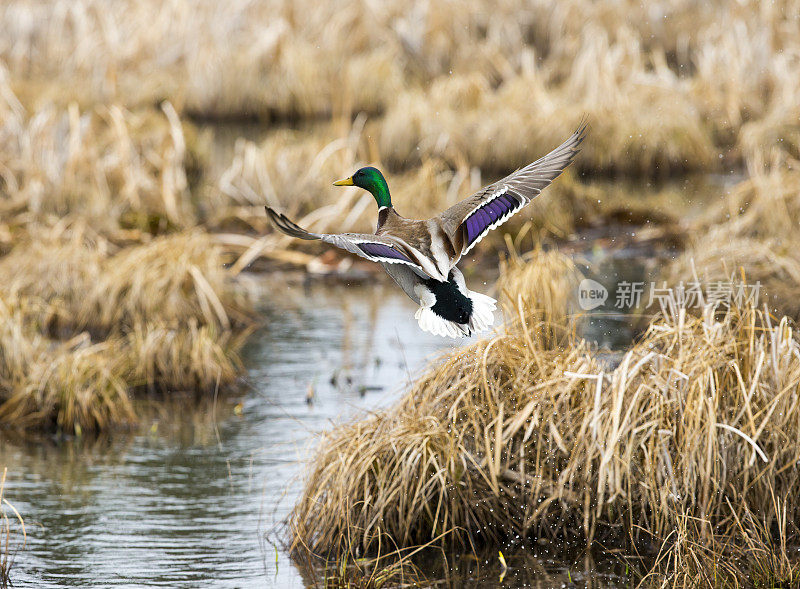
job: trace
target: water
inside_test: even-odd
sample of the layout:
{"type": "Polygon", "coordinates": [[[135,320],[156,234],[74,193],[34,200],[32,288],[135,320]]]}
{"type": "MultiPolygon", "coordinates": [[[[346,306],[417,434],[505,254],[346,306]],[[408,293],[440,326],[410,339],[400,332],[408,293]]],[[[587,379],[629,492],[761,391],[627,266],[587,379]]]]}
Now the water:
{"type": "Polygon", "coordinates": [[[454,344],[419,331],[413,318],[414,304],[390,286],[348,288],[321,284],[307,292],[278,293],[281,300],[294,300],[299,304],[266,310],[265,327],[254,336],[246,354],[250,391],[240,399],[208,400],[198,410],[192,398],[177,399],[159,411],[153,409],[136,432],[114,435],[112,439],[54,441],[1,439],[0,465],[8,467],[5,495],[26,518],[29,546],[18,554],[11,578],[17,587],[137,586],[195,587],[208,584],[219,587],[304,587],[300,574],[284,552],[270,544],[267,537],[286,516],[301,486],[302,461],[313,444],[314,434],[356,413],[390,404],[427,359],[454,344]],[[310,386],[314,391],[312,405],[306,402],[310,386]]]}
{"type": "MultiPolygon", "coordinates": [[[[5,495],[27,519],[28,547],[17,554],[12,576],[15,586],[62,587],[304,587],[307,579],[275,541],[302,485],[303,462],[314,445],[315,433],[364,411],[393,404],[412,377],[437,353],[458,344],[420,332],[413,318],[414,304],[390,285],[354,287],[321,284],[307,289],[294,287],[264,295],[265,326],[252,339],[245,356],[249,392],[237,398],[197,400],[179,396],[164,405],[142,407],[146,416],[136,431],[99,439],[45,440],[0,439],[0,465],[9,469],[5,495]]],[[[538,555],[528,549],[521,555],[507,554],[512,568],[505,581],[505,586],[556,586],[581,579],[610,580],[602,571],[610,568],[540,547],[538,555]]],[[[446,564],[430,567],[439,575],[471,580],[473,586],[495,587],[498,577],[497,554],[492,552],[484,561],[455,556],[446,564]]]]}

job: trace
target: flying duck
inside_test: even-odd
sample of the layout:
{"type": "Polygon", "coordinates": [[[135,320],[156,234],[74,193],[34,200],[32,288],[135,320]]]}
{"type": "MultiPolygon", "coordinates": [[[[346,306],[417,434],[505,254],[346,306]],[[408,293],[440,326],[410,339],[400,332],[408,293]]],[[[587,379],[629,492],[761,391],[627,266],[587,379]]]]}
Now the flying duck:
{"type": "Polygon", "coordinates": [[[463,275],[456,265],[489,231],[499,226],[524,207],[555,179],[574,159],[585,136],[586,125],[582,124],[566,141],[542,158],[487,186],[427,221],[403,218],[393,207],[388,186],[381,172],[373,167],[361,168],[348,178],[334,182],[334,186],[357,186],[370,192],[378,204],[378,222],[375,234],[344,233],[340,234],[313,233],[305,230],[280,213],[267,206],[266,211],[274,226],[287,235],[307,240],[321,240],[380,264],[406,294],[420,306],[415,315],[421,329],[436,335],[457,338],[485,330],[493,324],[496,301],[490,297],[467,289],[463,275]]]}

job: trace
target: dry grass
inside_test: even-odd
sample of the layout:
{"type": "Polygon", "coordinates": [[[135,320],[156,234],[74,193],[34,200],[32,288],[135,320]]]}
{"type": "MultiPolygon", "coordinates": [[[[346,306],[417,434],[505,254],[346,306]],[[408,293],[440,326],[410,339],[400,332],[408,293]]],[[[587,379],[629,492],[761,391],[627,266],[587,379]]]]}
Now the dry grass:
{"type": "Polygon", "coordinates": [[[496,289],[500,296],[500,303],[506,318],[524,318],[525,325],[537,325],[537,337],[542,337],[541,346],[548,348],[563,346],[573,334],[569,331],[574,327],[576,309],[573,295],[583,276],[572,260],[555,250],[545,251],[539,248],[533,250],[521,256],[516,254],[513,246],[508,248],[512,253],[510,258],[502,262],[500,266],[501,273],[496,285],[496,289]],[[548,332],[539,332],[538,327],[548,332]]]}
{"type": "Polygon", "coordinates": [[[126,231],[154,233],[191,225],[198,215],[191,201],[187,177],[198,157],[188,152],[184,128],[172,106],[166,102],[159,111],[132,113],[117,105],[99,106],[83,112],[74,104],[62,109],[48,106],[32,113],[27,112],[6,85],[0,93],[0,154],[3,164],[0,192],[4,222],[13,225],[43,224],[49,226],[79,218],[89,222],[96,231],[113,235],[126,231]]]}
{"type": "Polygon", "coordinates": [[[198,5],[125,2],[112,6],[91,0],[75,4],[66,2],[54,4],[28,0],[4,7],[0,19],[9,32],[0,48],[0,56],[16,74],[20,92],[38,101],[73,99],[82,104],[123,100],[134,106],[156,103],[168,95],[183,109],[207,117],[229,117],[314,116],[331,112],[332,105],[343,100],[337,93],[347,87],[351,108],[376,110],[400,87],[400,69],[374,21],[375,15],[364,7],[331,5],[311,11],[288,2],[255,4],[238,0],[223,7],[210,2],[198,5]],[[65,96],[58,96],[56,80],[69,89],[65,96]],[[353,57],[344,64],[337,59],[343,50],[353,57]],[[372,75],[380,76],[381,85],[364,82],[372,75]]]}
{"type": "Polygon", "coordinates": [[[103,239],[95,240],[82,231],[19,245],[0,261],[0,269],[10,278],[4,288],[13,297],[38,298],[50,304],[42,309],[60,325],[76,330],[88,329],[95,333],[119,333],[145,323],[163,321],[174,328],[195,319],[201,324],[223,329],[247,322],[246,300],[236,293],[235,287],[225,269],[222,251],[208,234],[197,230],[154,239],[146,244],[119,249],[103,239]]]}
{"type": "Polygon", "coordinates": [[[768,150],[760,156],[749,160],[748,178],[734,186],[723,200],[708,209],[698,221],[698,228],[707,230],[711,227],[725,223],[725,229],[732,237],[751,238],[762,240],[775,239],[778,244],[789,246],[797,233],[796,219],[800,216],[800,162],[784,148],[768,150]]]}
{"type": "MultiPolygon", "coordinates": [[[[495,92],[486,81],[470,89],[473,93],[486,95],[474,109],[464,109],[459,99],[458,80],[444,79],[427,90],[404,96],[395,109],[388,111],[384,125],[381,145],[385,160],[395,167],[417,162],[427,157],[441,157],[448,161],[465,160],[484,169],[504,171],[521,166],[535,158],[536,151],[547,150],[544,146],[555,145],[588,113],[592,138],[587,142],[579,166],[597,171],[612,171],[649,175],[666,175],[670,172],[713,168],[718,164],[712,160],[715,147],[694,106],[686,99],[676,102],[673,94],[646,84],[636,86],[636,91],[626,92],[627,82],[612,80],[588,96],[585,87],[565,88],[555,96],[536,96],[545,81],[521,76],[504,83],[495,92]],[[617,100],[607,104],[606,86],[614,86],[617,100]],[[623,121],[617,113],[624,113],[628,116],[623,121]],[[573,96],[582,96],[582,101],[572,100],[573,96]]],[[[619,64],[601,62],[588,65],[582,72],[605,73],[619,64]]],[[[609,55],[607,46],[590,49],[599,55],[609,55]]],[[[581,83],[591,84],[581,77],[581,83]]]]}
{"type": "Polygon", "coordinates": [[[26,534],[24,520],[16,509],[4,496],[4,491],[7,471],[4,467],[0,487],[0,588],[5,589],[11,585],[10,574],[14,561],[14,555],[19,546],[14,545],[19,543],[19,536],[21,536],[23,548],[26,540],[26,534]]]}
{"type": "Polygon", "coordinates": [[[691,247],[663,271],[669,284],[699,282],[706,290],[710,285],[742,282],[749,285],[760,284],[759,300],[767,305],[771,312],[777,315],[787,315],[795,319],[800,318],[800,304],[795,295],[800,284],[800,261],[795,247],[787,247],[776,240],[761,240],[750,238],[738,238],[728,233],[728,227],[724,226],[711,231],[701,239],[696,239],[691,247]]]}
{"type": "Polygon", "coordinates": [[[0,338],[0,421],[15,427],[53,429],[71,434],[132,423],[136,418],[131,399],[132,391],[214,390],[234,383],[241,371],[238,352],[250,320],[249,301],[243,299],[223,262],[229,261],[214,238],[195,226],[221,203],[230,204],[229,196],[211,195],[198,201],[199,177],[206,166],[205,139],[183,121],[168,100],[157,108],[128,109],[117,102],[37,104],[34,109],[14,91],[13,77],[3,65],[0,80],[0,210],[0,267],[5,278],[0,297],[6,322],[0,338]]]}
{"type": "MultiPolygon", "coordinates": [[[[235,249],[281,250],[287,240],[254,241],[239,234],[263,233],[267,226],[261,207],[265,202],[300,215],[317,230],[366,230],[375,222],[370,197],[356,190],[332,192],[330,181],[367,162],[392,167],[392,187],[408,215],[427,216],[560,142],[585,113],[593,127],[578,166],[593,173],[613,171],[659,177],[687,170],[718,171],[755,160],[778,142],[796,153],[798,53],[796,4],[789,0],[767,8],[756,2],[732,6],[666,2],[646,7],[630,2],[602,6],[575,0],[553,6],[512,0],[489,10],[480,2],[430,4],[413,0],[306,8],[296,3],[232,2],[225,6],[119,2],[109,6],[96,0],[65,1],[13,0],[0,13],[5,38],[0,42],[0,130],[3,140],[0,190],[7,196],[0,232],[0,249],[6,249],[32,221],[49,226],[86,218],[94,229],[118,244],[199,224],[230,234],[224,243],[235,249]],[[241,140],[219,178],[208,161],[208,143],[195,132],[189,118],[301,118],[315,123],[273,133],[261,144],[241,140]]],[[[584,226],[617,218],[623,211],[606,203],[614,193],[564,180],[570,186],[549,194],[549,205],[534,205],[534,225],[562,238],[584,226]]],[[[681,213],[644,207],[635,212],[636,222],[668,223],[681,213]]],[[[633,191],[621,206],[630,208],[638,196],[633,191]]]]}
{"type": "Polygon", "coordinates": [[[800,216],[800,163],[784,150],[774,151],[768,163],[760,159],[752,164],[749,178],[734,186],[722,200],[709,208],[692,226],[688,249],[663,271],[670,284],[698,279],[705,284],[745,277],[749,284],[761,283],[762,287],[761,299],[773,313],[797,319],[800,315],[800,305],[795,294],[800,286],[800,239],[798,239],[797,220],[800,216]]]}
{"type": "Polygon", "coordinates": [[[236,293],[223,266],[222,252],[209,235],[200,230],[157,239],[138,247],[124,249],[109,259],[101,280],[98,290],[105,293],[105,301],[94,300],[98,323],[106,327],[122,325],[129,326],[138,321],[149,322],[160,320],[176,325],[187,322],[191,318],[196,318],[203,324],[227,329],[243,319],[244,315],[237,307],[236,293]]]}
{"type": "Polygon", "coordinates": [[[242,371],[238,353],[244,341],[244,333],[234,334],[226,329],[222,331],[211,325],[198,325],[197,320],[190,320],[187,325],[179,327],[168,327],[164,324],[150,323],[136,326],[128,333],[121,351],[128,363],[128,382],[135,387],[143,387],[160,391],[185,390],[212,392],[217,386],[227,386],[233,384],[242,371]]]}
{"type": "MultiPolygon", "coordinates": [[[[780,511],[787,542],[796,542],[800,511],[793,500],[800,488],[796,467],[800,450],[792,434],[800,428],[800,346],[789,319],[777,320],[753,308],[734,309],[722,314],[709,307],[699,318],[682,311],[656,318],[645,335],[625,354],[616,369],[608,366],[581,339],[553,340],[537,321],[536,313],[517,305],[507,331],[452,353],[422,376],[397,406],[324,435],[310,469],[306,488],[289,521],[296,541],[322,554],[341,536],[352,537],[361,550],[368,551],[389,537],[402,546],[424,542],[449,529],[453,541],[464,546],[498,543],[517,536],[641,544],[671,537],[684,517],[697,526],[692,541],[710,543],[741,522],[754,521],[770,531],[775,524],[775,497],[781,498],[780,511]]],[[[541,286],[545,273],[510,279],[520,294],[541,286]]],[[[560,285],[565,262],[548,283],[560,285]]],[[[556,295],[549,317],[558,317],[560,301],[556,295]]]]}
{"type": "Polygon", "coordinates": [[[3,286],[3,327],[0,337],[2,364],[0,371],[0,421],[20,427],[49,427],[68,432],[98,430],[136,421],[129,393],[138,388],[166,392],[177,390],[209,391],[234,383],[241,370],[238,356],[249,317],[247,301],[237,294],[224,269],[220,250],[206,233],[196,231],[151,240],[148,244],[118,249],[101,239],[93,242],[84,232],[18,246],[0,261],[4,274],[12,278],[3,286]]]}
{"type": "Polygon", "coordinates": [[[753,514],[745,503],[738,509],[730,508],[731,523],[718,530],[710,540],[703,535],[703,529],[710,523],[692,515],[677,514],[675,528],[662,547],[651,570],[643,574],[639,586],[680,589],[697,588],[715,589],[720,587],[770,589],[796,587],[800,582],[800,562],[788,542],[786,502],[792,500],[787,497],[780,499],[773,497],[773,511],[765,516],[753,514]]]}
{"type": "Polygon", "coordinates": [[[135,417],[124,380],[124,364],[116,354],[117,342],[109,341],[93,344],[88,334],[79,335],[67,341],[54,340],[44,335],[37,322],[42,310],[35,308],[45,304],[28,299],[2,300],[0,307],[3,326],[0,339],[0,422],[22,428],[31,427],[49,428],[79,434],[84,430],[101,429],[133,421],[135,417]]]}
{"type": "Polygon", "coordinates": [[[129,333],[109,337],[94,344],[86,331],[67,342],[46,338],[15,316],[2,334],[3,352],[0,380],[0,422],[13,427],[44,429],[79,435],[83,432],[105,430],[137,422],[131,394],[140,391],[168,394],[180,391],[212,393],[219,388],[232,386],[242,371],[238,355],[245,336],[206,325],[200,326],[193,319],[187,326],[171,327],[152,323],[134,327],[129,333]]]}
{"type": "MultiPolygon", "coordinates": [[[[594,129],[579,165],[587,169],[661,176],[680,170],[716,170],[762,153],[764,147],[780,141],[797,146],[798,41],[796,0],[786,0],[767,7],[756,1],[733,5],[662,2],[647,7],[633,2],[597,5],[583,0],[568,0],[554,10],[550,4],[510,0],[488,10],[482,1],[435,4],[414,0],[395,0],[381,5],[332,3],[322,8],[287,2],[231,2],[227,6],[122,2],[109,6],[96,0],[65,1],[13,0],[0,13],[0,24],[6,33],[0,45],[7,89],[3,93],[21,114],[23,106],[37,117],[59,117],[73,103],[71,118],[105,104],[121,138],[128,134],[120,112],[151,108],[167,99],[177,115],[205,118],[349,118],[359,112],[374,117],[372,162],[383,161],[397,168],[441,158],[451,170],[465,166],[504,172],[533,159],[545,146],[557,144],[587,112],[594,129]]],[[[174,142],[172,156],[180,157],[180,145],[174,142]]]]}
{"type": "Polygon", "coordinates": [[[766,7],[759,2],[707,4],[663,1],[646,7],[633,2],[597,5],[581,0],[566,1],[554,10],[550,4],[507,1],[488,10],[483,2],[429,4],[412,0],[398,0],[376,5],[334,3],[313,9],[296,3],[234,2],[225,6],[120,2],[110,7],[95,0],[47,3],[36,0],[14,0],[0,14],[0,23],[6,32],[0,50],[10,81],[24,102],[36,108],[50,102],[76,101],[80,106],[117,102],[127,108],[155,104],[168,97],[179,111],[206,117],[315,117],[337,113],[388,111],[386,136],[381,139],[387,158],[404,163],[419,145],[421,154],[443,151],[468,154],[474,165],[505,168],[527,162],[538,141],[551,142],[573,126],[583,109],[589,111],[598,130],[597,144],[587,146],[586,166],[645,172],[716,166],[718,147],[732,147],[745,155],[761,142],[785,135],[780,129],[797,117],[798,52],[796,2],[788,0],[766,7]],[[509,132],[510,128],[528,130],[523,140],[509,132]]]}

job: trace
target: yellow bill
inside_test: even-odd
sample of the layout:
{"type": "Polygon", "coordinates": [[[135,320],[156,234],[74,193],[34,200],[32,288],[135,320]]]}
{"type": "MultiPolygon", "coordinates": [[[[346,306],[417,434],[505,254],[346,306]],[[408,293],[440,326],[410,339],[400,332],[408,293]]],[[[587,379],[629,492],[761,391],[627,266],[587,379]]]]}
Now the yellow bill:
{"type": "Polygon", "coordinates": [[[354,185],[352,178],[353,177],[347,177],[349,178],[342,179],[337,181],[332,184],[335,186],[350,186],[354,185]]]}

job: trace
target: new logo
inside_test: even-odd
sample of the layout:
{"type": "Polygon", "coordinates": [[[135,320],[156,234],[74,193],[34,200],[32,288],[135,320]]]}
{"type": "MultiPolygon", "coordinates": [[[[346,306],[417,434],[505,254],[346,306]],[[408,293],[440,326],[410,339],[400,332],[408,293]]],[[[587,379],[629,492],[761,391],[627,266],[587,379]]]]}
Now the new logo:
{"type": "Polygon", "coordinates": [[[601,284],[591,279],[583,279],[578,286],[578,294],[579,304],[582,309],[587,311],[592,310],[604,304],[608,297],[608,290],[601,284]]]}

